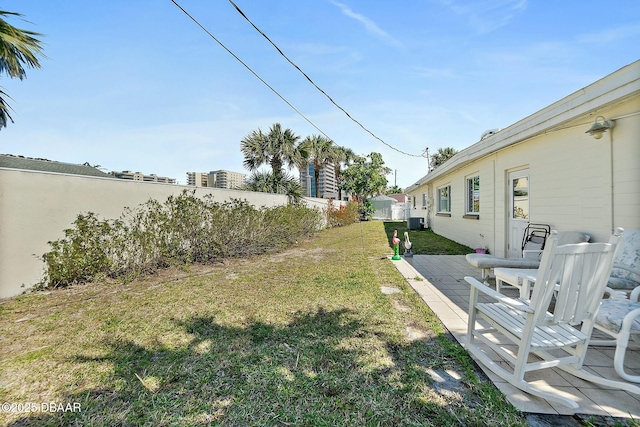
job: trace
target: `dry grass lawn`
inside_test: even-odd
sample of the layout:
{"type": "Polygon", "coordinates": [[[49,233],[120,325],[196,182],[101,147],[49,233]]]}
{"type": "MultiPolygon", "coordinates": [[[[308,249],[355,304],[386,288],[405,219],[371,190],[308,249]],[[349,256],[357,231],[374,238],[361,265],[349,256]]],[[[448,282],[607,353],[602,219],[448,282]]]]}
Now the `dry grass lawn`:
{"type": "Polygon", "coordinates": [[[33,293],[0,302],[0,402],[14,403],[0,411],[0,423],[7,425],[221,425],[238,426],[297,425],[320,426],[368,425],[441,426],[527,425],[523,418],[488,381],[479,377],[465,352],[444,334],[438,319],[412,292],[386,256],[391,254],[382,222],[366,222],[324,232],[278,255],[230,260],[224,264],[173,269],[129,284],[102,282],[53,291],[33,293]],[[80,411],[51,412],[50,402],[80,411]],[[382,294],[381,287],[398,288],[399,293],[382,294]]]}

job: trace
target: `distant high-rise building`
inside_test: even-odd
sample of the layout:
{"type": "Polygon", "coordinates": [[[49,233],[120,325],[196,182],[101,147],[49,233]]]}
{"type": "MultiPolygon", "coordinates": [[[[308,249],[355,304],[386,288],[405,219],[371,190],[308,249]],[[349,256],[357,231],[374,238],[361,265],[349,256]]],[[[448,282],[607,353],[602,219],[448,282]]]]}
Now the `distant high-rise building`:
{"type": "Polygon", "coordinates": [[[172,178],[157,176],[156,174],[152,174],[146,175],[140,172],[133,172],[126,170],[121,172],[115,171],[109,173],[117,178],[128,180],[148,182],[154,182],[174,184],[176,183],[176,180],[172,178]]]}
{"type": "Polygon", "coordinates": [[[208,173],[204,172],[187,172],[187,185],[199,187],[208,187],[208,173]]]}
{"type": "Polygon", "coordinates": [[[308,167],[303,171],[301,171],[300,178],[304,193],[306,196],[315,197],[316,193],[316,184],[318,187],[318,197],[325,198],[338,198],[338,187],[333,164],[329,164],[320,170],[317,184],[315,180],[313,163],[309,163],[308,167]]]}
{"type": "Polygon", "coordinates": [[[207,187],[210,187],[232,189],[240,188],[245,185],[246,178],[246,174],[224,170],[218,170],[216,171],[211,171],[208,175],[207,187]]]}

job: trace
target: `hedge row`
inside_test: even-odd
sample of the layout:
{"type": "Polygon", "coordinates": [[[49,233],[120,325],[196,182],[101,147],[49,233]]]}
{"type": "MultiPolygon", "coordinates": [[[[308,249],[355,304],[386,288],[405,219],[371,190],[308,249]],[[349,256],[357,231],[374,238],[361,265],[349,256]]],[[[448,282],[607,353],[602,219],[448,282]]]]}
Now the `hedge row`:
{"type": "Polygon", "coordinates": [[[93,212],[78,215],[71,228],[64,231],[65,238],[49,242],[51,250],[42,256],[45,266],[45,276],[39,287],[53,288],[91,281],[102,276],[129,280],[137,276],[154,272],[161,268],[192,263],[218,262],[225,258],[249,256],[282,250],[298,240],[310,237],[322,227],[324,217],[320,211],[296,204],[267,208],[255,208],[245,201],[235,200],[223,203],[213,202],[212,197],[198,198],[185,190],[180,196],[170,196],[164,205],[152,199],[135,209],[127,208],[119,220],[101,220],[93,212]]]}

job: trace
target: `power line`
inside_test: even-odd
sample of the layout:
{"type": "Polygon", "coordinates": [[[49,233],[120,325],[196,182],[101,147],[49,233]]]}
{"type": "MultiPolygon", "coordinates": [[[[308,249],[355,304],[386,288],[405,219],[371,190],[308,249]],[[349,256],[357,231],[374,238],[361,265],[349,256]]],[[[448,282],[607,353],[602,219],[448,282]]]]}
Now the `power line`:
{"type": "Polygon", "coordinates": [[[324,132],[302,113],[297,109],[283,96],[263,79],[251,68],[236,55],[211,33],[196,19],[190,14],[179,4],[175,0],[171,0],[174,5],[178,8],[207,34],[254,75],[257,78],[280,98],[289,106],[324,136],[330,140],[334,140],[324,132]]]}
{"type": "Polygon", "coordinates": [[[278,52],[282,56],[295,68],[319,91],[326,97],[328,98],[331,103],[339,109],[351,120],[360,126],[364,130],[376,139],[383,143],[383,144],[396,151],[412,157],[424,157],[421,155],[417,155],[408,153],[394,147],[386,142],[364,126],[364,125],[350,115],[344,108],[339,105],[322,89],[297,65],[262,31],[254,24],[232,0],[228,0],[242,17],[249,22],[251,26],[269,42],[278,52]]]}

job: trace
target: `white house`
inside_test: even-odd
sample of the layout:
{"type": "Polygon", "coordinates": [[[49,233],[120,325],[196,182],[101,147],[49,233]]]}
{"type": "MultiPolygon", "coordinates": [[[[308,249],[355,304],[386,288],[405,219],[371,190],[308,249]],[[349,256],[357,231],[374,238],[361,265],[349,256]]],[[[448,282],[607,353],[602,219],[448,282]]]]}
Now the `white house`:
{"type": "Polygon", "coordinates": [[[559,231],[576,230],[590,234],[595,241],[604,241],[615,227],[640,229],[640,61],[636,61],[506,128],[490,135],[458,153],[442,165],[405,190],[417,201],[411,211],[410,217],[423,217],[436,233],[472,247],[486,247],[497,256],[518,257],[524,229],[529,222],[548,224],[559,231]],[[592,134],[588,132],[595,123],[605,131],[592,134]]]}

